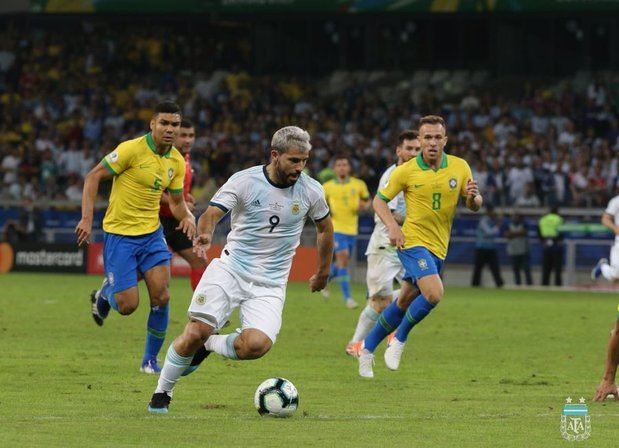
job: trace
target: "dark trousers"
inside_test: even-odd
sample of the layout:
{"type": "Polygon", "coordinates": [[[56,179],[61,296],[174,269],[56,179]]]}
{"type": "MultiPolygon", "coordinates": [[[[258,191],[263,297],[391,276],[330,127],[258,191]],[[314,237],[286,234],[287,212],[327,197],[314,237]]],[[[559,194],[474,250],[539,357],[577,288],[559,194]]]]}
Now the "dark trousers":
{"type": "Polygon", "coordinates": [[[532,280],[529,261],[529,252],[524,254],[511,256],[513,272],[514,276],[514,281],[516,285],[521,285],[521,270],[524,271],[525,279],[527,285],[532,285],[532,280]]]}
{"type": "Polygon", "coordinates": [[[543,248],[543,254],[542,281],[542,285],[550,285],[550,277],[553,270],[555,274],[555,286],[562,286],[562,275],[563,253],[563,248],[559,245],[555,244],[551,246],[543,248]]]}
{"type": "Polygon", "coordinates": [[[499,264],[498,253],[496,249],[485,249],[477,248],[475,254],[474,268],[472,280],[472,286],[476,287],[481,285],[481,276],[484,265],[488,264],[495,283],[497,287],[502,287],[504,282],[501,276],[499,264]]]}

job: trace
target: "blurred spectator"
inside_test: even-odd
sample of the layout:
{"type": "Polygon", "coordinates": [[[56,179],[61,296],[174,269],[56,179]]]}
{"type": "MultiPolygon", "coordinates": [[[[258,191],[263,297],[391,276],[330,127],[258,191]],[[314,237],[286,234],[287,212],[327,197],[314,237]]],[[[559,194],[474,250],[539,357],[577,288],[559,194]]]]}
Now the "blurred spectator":
{"type": "Polygon", "coordinates": [[[389,147],[402,128],[412,127],[426,111],[438,111],[446,117],[449,137],[447,152],[465,158],[474,169],[488,203],[507,206],[530,199],[529,183],[541,205],[588,206],[606,203],[618,176],[619,130],[619,84],[614,73],[604,73],[582,82],[565,78],[553,82],[531,79],[526,88],[502,79],[488,79],[484,84],[465,78],[459,90],[449,90],[451,73],[445,70],[446,81],[422,88],[394,72],[383,78],[341,71],[320,79],[271,74],[257,75],[243,68],[253,57],[248,37],[240,33],[213,41],[213,37],[174,21],[136,21],[129,30],[123,21],[74,18],[62,29],[43,20],[24,24],[19,20],[0,30],[0,112],[5,119],[0,124],[0,198],[33,189],[46,198],[64,198],[71,174],[81,177],[120,142],[148,132],[146,123],[153,103],[162,98],[174,98],[183,108],[184,114],[198,124],[194,156],[196,178],[226,180],[234,171],[268,160],[269,135],[284,124],[295,124],[309,129],[314,147],[308,166],[313,176],[330,177],[330,161],[335,153],[349,153],[356,175],[376,187],[380,173],[393,162],[389,147]],[[25,175],[25,184],[11,188],[21,174],[25,175]]]}
{"type": "Polygon", "coordinates": [[[526,225],[522,217],[518,212],[514,212],[505,234],[508,240],[506,250],[511,259],[515,285],[521,285],[521,271],[523,271],[525,276],[526,285],[532,285],[532,280],[530,268],[530,254],[528,236],[526,225]]]}
{"type": "Polygon", "coordinates": [[[32,200],[28,198],[23,201],[19,216],[17,220],[9,219],[5,224],[3,230],[3,240],[13,244],[21,242],[38,242],[43,240],[43,235],[42,231],[43,219],[39,210],[34,207],[32,200]]]}
{"type": "Polygon", "coordinates": [[[541,239],[543,247],[542,274],[542,285],[548,286],[550,283],[551,274],[554,270],[555,278],[555,286],[562,286],[563,245],[559,227],[564,223],[563,219],[558,213],[558,207],[552,207],[549,213],[545,214],[539,221],[538,228],[538,232],[541,239]]]}
{"type": "Polygon", "coordinates": [[[509,194],[510,202],[514,202],[524,195],[526,185],[532,183],[534,179],[530,168],[525,165],[522,157],[518,156],[516,160],[515,166],[511,168],[507,174],[507,181],[509,188],[509,194]]]}
{"type": "Polygon", "coordinates": [[[10,147],[6,151],[6,153],[2,159],[2,164],[1,162],[0,168],[4,174],[3,177],[3,182],[5,186],[9,186],[17,181],[18,170],[21,160],[18,149],[14,147],[10,147]]]}
{"type": "Polygon", "coordinates": [[[471,283],[473,287],[477,287],[481,285],[483,267],[487,264],[492,274],[496,286],[500,288],[504,283],[501,274],[496,241],[500,232],[500,221],[495,214],[493,205],[486,205],[486,215],[481,218],[478,225],[476,234],[475,255],[474,269],[471,283]]]}
{"type": "Polygon", "coordinates": [[[533,183],[529,183],[525,185],[525,187],[522,196],[518,197],[513,205],[520,207],[540,207],[541,203],[538,197],[534,193],[533,183]]]}

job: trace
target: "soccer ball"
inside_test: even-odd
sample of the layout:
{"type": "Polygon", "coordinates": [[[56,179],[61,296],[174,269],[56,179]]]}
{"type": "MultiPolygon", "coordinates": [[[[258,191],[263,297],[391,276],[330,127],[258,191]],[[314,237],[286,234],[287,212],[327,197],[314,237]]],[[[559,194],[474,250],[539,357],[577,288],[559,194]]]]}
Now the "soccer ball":
{"type": "Polygon", "coordinates": [[[259,385],[255,393],[254,402],[259,414],[277,417],[289,417],[297,410],[299,399],[297,389],[289,380],[277,377],[268,379],[259,385]]]}

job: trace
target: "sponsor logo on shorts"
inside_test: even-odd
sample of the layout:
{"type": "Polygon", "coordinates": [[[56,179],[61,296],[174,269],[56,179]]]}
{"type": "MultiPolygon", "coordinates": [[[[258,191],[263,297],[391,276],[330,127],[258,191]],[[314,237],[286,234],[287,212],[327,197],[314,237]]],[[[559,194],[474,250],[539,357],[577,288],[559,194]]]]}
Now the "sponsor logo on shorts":
{"type": "Polygon", "coordinates": [[[199,305],[204,305],[206,301],[206,295],[204,294],[197,294],[195,298],[195,302],[199,305]]]}
{"type": "Polygon", "coordinates": [[[450,178],[449,181],[449,186],[452,190],[456,188],[457,184],[457,180],[454,178],[450,178]]]}
{"type": "Polygon", "coordinates": [[[114,286],[114,276],[113,272],[108,272],[107,275],[107,280],[110,286],[114,286]]]}
{"type": "Polygon", "coordinates": [[[427,270],[428,268],[428,264],[426,260],[427,259],[419,259],[418,261],[418,265],[421,270],[427,270]]]}

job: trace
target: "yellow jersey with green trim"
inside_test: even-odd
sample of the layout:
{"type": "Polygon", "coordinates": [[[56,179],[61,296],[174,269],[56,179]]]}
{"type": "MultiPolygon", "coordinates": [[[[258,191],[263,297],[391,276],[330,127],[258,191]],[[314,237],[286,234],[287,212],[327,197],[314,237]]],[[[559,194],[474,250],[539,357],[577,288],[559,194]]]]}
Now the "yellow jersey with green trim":
{"type": "Polygon", "coordinates": [[[358,231],[358,212],[360,200],[366,200],[370,198],[369,192],[366,184],[363,180],[353,177],[349,177],[347,181],[341,182],[336,179],[329,180],[323,186],[325,193],[325,197],[329,206],[332,220],[334,228],[334,232],[350,235],[357,235],[358,231]]]}
{"type": "Polygon", "coordinates": [[[163,155],[159,155],[151,134],[121,143],[115,150],[102,159],[102,163],[114,176],[109,203],[103,222],[103,229],[107,232],[121,235],[134,236],[147,234],[156,231],[160,225],[159,218],[160,201],[163,191],[167,190],[174,193],[182,193],[185,174],[185,161],[179,151],[173,147],[163,155]]]}
{"type": "Polygon", "coordinates": [[[406,207],[406,216],[402,228],[405,238],[405,249],[420,246],[424,247],[441,259],[445,259],[447,252],[452,224],[458,201],[460,196],[466,196],[466,184],[472,177],[471,169],[466,161],[458,157],[443,153],[440,167],[436,171],[426,164],[421,154],[396,168],[392,173],[386,186],[378,192],[379,197],[385,201],[389,201],[396,197],[399,192],[404,192],[406,207]]]}

